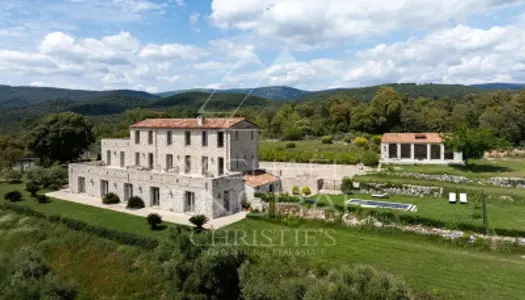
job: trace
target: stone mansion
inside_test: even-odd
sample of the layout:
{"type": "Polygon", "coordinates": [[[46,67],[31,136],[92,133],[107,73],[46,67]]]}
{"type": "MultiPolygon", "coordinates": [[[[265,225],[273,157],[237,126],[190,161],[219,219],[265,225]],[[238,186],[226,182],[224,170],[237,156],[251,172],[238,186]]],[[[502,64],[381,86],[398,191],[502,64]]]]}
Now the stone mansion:
{"type": "Polygon", "coordinates": [[[118,195],[123,202],[134,196],[142,198],[146,206],[179,213],[202,214],[214,218],[240,211],[242,199],[253,199],[253,192],[277,192],[281,190],[280,179],[259,169],[258,148],[258,126],[243,118],[209,118],[200,117],[192,119],[147,119],[131,126],[129,139],[102,139],[101,144],[102,161],[69,164],[69,192],[100,198],[111,192],[118,195]]]}

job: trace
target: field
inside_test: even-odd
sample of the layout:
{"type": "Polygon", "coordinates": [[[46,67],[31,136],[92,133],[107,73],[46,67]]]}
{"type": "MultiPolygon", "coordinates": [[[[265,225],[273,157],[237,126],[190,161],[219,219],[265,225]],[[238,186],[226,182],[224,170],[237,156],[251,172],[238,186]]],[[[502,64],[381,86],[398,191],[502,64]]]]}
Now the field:
{"type": "MultiPolygon", "coordinates": [[[[368,264],[404,278],[414,290],[434,292],[449,299],[523,299],[521,278],[525,275],[525,260],[517,255],[506,255],[472,249],[464,249],[444,242],[430,241],[421,236],[392,233],[364,232],[357,229],[327,227],[336,243],[332,244],[333,240],[320,234],[316,235],[313,241],[319,245],[309,247],[313,253],[297,256],[306,263],[312,261],[337,265],[342,263],[357,264],[368,264]]],[[[259,220],[248,219],[226,228],[232,230],[242,230],[246,232],[246,241],[258,240],[262,243],[268,243],[258,234],[263,230],[271,233],[272,240],[281,241],[280,236],[282,232],[308,230],[313,233],[323,229],[323,225],[315,222],[302,224],[292,227],[259,220]]],[[[296,246],[296,239],[289,236],[284,241],[283,254],[290,250],[300,250],[305,248],[296,246]]],[[[299,245],[304,245],[304,236],[299,234],[299,245]]],[[[276,247],[269,250],[276,255],[280,255],[276,247]]]]}
{"type": "MultiPolygon", "coordinates": [[[[295,236],[287,234],[281,246],[259,248],[274,255],[296,255],[299,262],[309,265],[364,264],[368,264],[404,278],[413,289],[419,292],[429,292],[443,296],[447,299],[521,299],[521,279],[525,274],[525,260],[518,255],[503,254],[458,246],[449,243],[411,234],[393,232],[365,231],[355,228],[329,227],[317,222],[304,222],[286,225],[259,220],[247,219],[219,231],[245,231],[247,241],[259,241],[262,237],[259,233],[263,230],[270,233],[272,239],[281,241],[282,232],[299,232],[306,230],[317,233],[321,229],[328,229],[337,244],[324,244],[334,241],[326,236],[316,236],[314,245],[304,247],[304,235],[299,235],[299,243],[295,236]],[[300,250],[291,254],[293,250],[300,250]]],[[[39,220],[33,220],[43,225],[34,225],[60,240],[44,248],[53,268],[64,278],[73,278],[84,287],[89,289],[84,296],[90,298],[101,295],[108,298],[156,297],[162,290],[154,268],[148,267],[152,258],[137,248],[125,246],[114,247],[114,243],[85,234],[69,231],[62,227],[39,220]],[[140,294],[139,288],[150,294],[140,294]],[[155,284],[160,290],[155,290],[155,284]]],[[[26,195],[26,199],[18,203],[48,214],[60,214],[98,225],[162,239],[167,237],[168,231],[151,231],[143,218],[106,210],[53,199],[51,203],[40,204],[26,195]]],[[[468,216],[467,207],[458,205],[450,206],[443,200],[393,196],[390,200],[400,202],[409,202],[418,205],[420,214],[435,217],[445,216],[461,218],[468,216]]],[[[23,246],[38,247],[32,232],[21,234],[7,234],[0,221],[0,241],[2,252],[10,253],[23,246]]],[[[517,214],[511,219],[505,220],[503,210],[500,216],[490,221],[503,226],[520,222],[517,214]]],[[[3,199],[3,194],[16,188],[22,191],[22,185],[0,184],[0,198],[3,199]]],[[[344,203],[345,196],[331,197],[334,202],[344,203]]],[[[489,215],[499,207],[489,206],[489,215]]],[[[351,197],[366,198],[357,194],[351,197]]]]}
{"type": "Polygon", "coordinates": [[[264,150],[275,150],[279,148],[285,149],[287,151],[298,152],[306,151],[323,152],[357,152],[362,151],[361,148],[351,144],[345,144],[340,141],[336,141],[332,144],[325,144],[321,143],[320,139],[315,140],[305,140],[292,142],[297,146],[293,148],[286,149],[286,144],[289,142],[283,141],[272,141],[268,140],[259,142],[259,149],[264,150]]]}
{"type": "Polygon", "coordinates": [[[169,230],[155,231],[150,230],[149,226],[145,219],[141,217],[112,211],[100,208],[94,207],[57,199],[51,199],[51,203],[40,204],[34,199],[32,199],[28,193],[24,191],[24,186],[20,185],[0,184],[0,204],[4,199],[4,194],[13,190],[18,190],[24,194],[24,200],[16,203],[20,205],[28,206],[36,210],[49,215],[58,215],[65,216],[90,223],[90,224],[97,225],[121,231],[134,233],[145,236],[157,238],[167,237],[169,230]]]}
{"type": "Polygon", "coordinates": [[[164,281],[161,273],[153,263],[153,254],[135,247],[121,245],[102,239],[90,234],[73,231],[68,229],[64,226],[33,218],[18,215],[0,210],[0,255],[9,257],[18,252],[25,247],[35,250],[42,254],[45,261],[62,280],[74,282],[79,292],[78,299],[160,299],[165,292],[164,281]]]}
{"type": "Polygon", "coordinates": [[[485,159],[481,160],[470,160],[468,166],[450,166],[428,165],[392,165],[392,167],[395,171],[416,172],[430,174],[445,174],[463,176],[473,178],[508,177],[525,177],[525,159],[520,159],[508,158],[506,159],[497,159],[489,160],[485,159]]]}
{"type": "MultiPolygon", "coordinates": [[[[448,222],[452,224],[459,222],[482,225],[483,221],[481,217],[481,207],[479,200],[475,203],[471,198],[468,205],[454,204],[456,205],[449,204],[447,199],[422,198],[397,195],[392,195],[387,199],[382,199],[374,198],[369,195],[356,193],[351,195],[318,195],[310,198],[319,200],[328,204],[339,204],[343,205],[348,200],[352,198],[386,201],[413,204],[417,206],[418,211],[407,213],[448,222]],[[471,208],[474,215],[478,213],[478,218],[471,218],[471,208]]],[[[494,228],[517,229],[525,230],[525,205],[517,205],[507,201],[503,202],[489,201],[487,204],[487,210],[488,224],[489,228],[494,228]]],[[[397,213],[406,213],[401,211],[391,210],[397,213]]]]}
{"type": "MultiPolygon", "coordinates": [[[[363,158],[363,153],[371,153],[371,151],[367,151],[361,148],[351,144],[346,145],[340,141],[336,141],[332,144],[324,144],[319,140],[305,140],[301,141],[288,142],[278,141],[261,141],[259,144],[259,157],[261,161],[292,161],[304,163],[312,162],[321,163],[356,164],[360,162],[363,158]],[[291,148],[286,145],[292,143],[296,146],[291,148]]],[[[376,158],[375,164],[378,162],[376,158]]]]}

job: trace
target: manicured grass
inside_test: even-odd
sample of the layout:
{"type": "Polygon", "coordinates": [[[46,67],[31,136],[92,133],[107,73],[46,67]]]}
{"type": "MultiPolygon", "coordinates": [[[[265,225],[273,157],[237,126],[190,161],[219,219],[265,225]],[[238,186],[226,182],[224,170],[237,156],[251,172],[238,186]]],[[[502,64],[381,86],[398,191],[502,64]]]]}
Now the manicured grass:
{"type": "MultiPolygon", "coordinates": [[[[55,199],[51,199],[51,203],[40,204],[27,193],[24,189],[25,185],[0,184],[0,202],[4,201],[4,194],[13,190],[18,190],[24,194],[24,199],[20,202],[16,202],[17,205],[21,205],[28,206],[36,210],[44,213],[48,215],[58,215],[75,219],[87,222],[91,224],[105,227],[121,231],[134,233],[148,237],[159,238],[164,238],[168,236],[169,232],[169,228],[159,231],[152,231],[147,223],[146,218],[95,207],[80,204],[63,200],[55,199]]],[[[165,222],[166,225],[170,226],[170,224],[165,222]]]]}
{"type": "Polygon", "coordinates": [[[77,299],[161,299],[166,293],[165,280],[158,267],[154,265],[154,258],[152,253],[136,247],[120,245],[87,233],[69,230],[65,226],[34,218],[17,215],[8,211],[0,211],[0,254],[10,257],[25,247],[32,249],[42,254],[44,260],[62,280],[75,282],[79,293],[77,299]]]}
{"type": "Polygon", "coordinates": [[[428,165],[392,165],[392,168],[396,171],[417,172],[431,174],[445,174],[461,176],[465,176],[471,178],[509,177],[525,177],[525,159],[511,158],[505,158],[507,159],[479,160],[470,160],[468,166],[450,166],[428,165]]]}
{"type": "MultiPolygon", "coordinates": [[[[424,198],[396,195],[392,195],[387,199],[382,199],[374,198],[369,195],[356,193],[351,195],[317,195],[310,198],[317,199],[327,204],[338,204],[343,205],[352,198],[384,201],[413,204],[417,206],[417,212],[404,212],[396,210],[390,210],[399,214],[404,213],[418,215],[425,217],[452,223],[468,223],[478,225],[484,224],[482,218],[471,218],[471,209],[474,214],[481,216],[481,203],[477,200],[470,199],[469,204],[465,205],[459,204],[449,204],[447,199],[424,198]]],[[[491,201],[487,203],[488,228],[518,229],[525,230],[525,205],[518,205],[508,201],[491,201]]]]}
{"type": "Polygon", "coordinates": [[[459,191],[464,190],[474,190],[479,192],[483,191],[487,194],[497,196],[506,195],[515,198],[514,200],[523,200],[525,197],[525,189],[501,187],[492,185],[466,184],[460,184],[433,180],[429,180],[395,176],[391,175],[377,174],[367,174],[367,175],[354,176],[353,180],[357,182],[372,182],[381,183],[404,184],[408,184],[430,186],[437,186],[459,191]]]}
{"type": "Polygon", "coordinates": [[[324,226],[316,222],[302,224],[292,227],[259,220],[247,219],[226,229],[246,233],[245,241],[255,241],[267,245],[269,235],[273,242],[279,244],[284,240],[284,247],[257,247],[263,251],[267,251],[274,255],[287,255],[288,251],[309,249],[313,251],[307,254],[303,252],[294,254],[305,263],[326,263],[336,265],[344,263],[351,264],[368,264],[404,278],[414,290],[429,292],[434,291],[450,299],[523,299],[522,279],[525,274],[525,260],[517,255],[506,255],[472,249],[465,249],[443,242],[432,241],[415,235],[366,232],[351,228],[338,228],[328,227],[330,236],[334,238],[335,242],[320,231],[324,226]],[[309,231],[309,244],[318,243],[314,246],[305,247],[305,230],[309,231]]]}

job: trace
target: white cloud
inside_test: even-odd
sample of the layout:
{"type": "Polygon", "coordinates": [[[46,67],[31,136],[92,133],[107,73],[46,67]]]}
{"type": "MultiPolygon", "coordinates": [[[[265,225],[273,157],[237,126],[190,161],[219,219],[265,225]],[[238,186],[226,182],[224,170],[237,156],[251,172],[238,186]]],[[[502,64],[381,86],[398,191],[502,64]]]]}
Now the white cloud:
{"type": "Polygon", "coordinates": [[[455,27],[435,31],[420,39],[411,38],[404,42],[393,43],[389,45],[380,44],[370,49],[356,53],[357,62],[346,75],[345,80],[359,84],[365,84],[381,82],[436,82],[469,84],[479,82],[492,82],[503,79],[510,81],[525,81],[525,75],[519,67],[525,59],[525,22],[502,27],[496,26],[485,30],[459,25],[455,27]]]}
{"type": "Polygon", "coordinates": [[[193,68],[197,70],[204,70],[219,71],[223,71],[228,68],[230,67],[230,65],[226,63],[214,61],[206,61],[208,62],[203,62],[197,63],[193,65],[193,68]]]}
{"type": "Polygon", "coordinates": [[[30,83],[30,86],[35,87],[43,87],[45,84],[42,82],[38,81],[34,81],[30,83]]]}
{"type": "Polygon", "coordinates": [[[223,28],[231,28],[254,33],[261,36],[270,37],[279,37],[294,45],[311,45],[324,46],[336,43],[344,43],[350,39],[380,36],[406,28],[414,28],[425,29],[449,24],[451,19],[462,20],[470,15],[509,5],[524,3],[525,1],[519,0],[398,0],[383,1],[354,0],[350,3],[346,0],[327,0],[323,1],[313,0],[247,0],[243,1],[231,0],[213,0],[211,18],[215,24],[223,28]]]}
{"type": "Polygon", "coordinates": [[[152,59],[173,59],[177,58],[188,59],[196,59],[203,56],[208,55],[205,51],[196,46],[179,44],[166,44],[162,45],[154,44],[148,44],[140,51],[139,56],[143,58],[152,59]]]}

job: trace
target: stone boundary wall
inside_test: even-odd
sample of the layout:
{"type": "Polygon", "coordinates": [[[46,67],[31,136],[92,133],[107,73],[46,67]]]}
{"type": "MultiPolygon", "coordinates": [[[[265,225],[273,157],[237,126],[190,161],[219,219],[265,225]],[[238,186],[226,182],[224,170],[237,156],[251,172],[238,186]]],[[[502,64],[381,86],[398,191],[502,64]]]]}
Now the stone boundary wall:
{"type": "Polygon", "coordinates": [[[402,177],[419,179],[428,180],[433,180],[442,182],[459,183],[474,184],[483,185],[488,184],[501,187],[521,188],[525,189],[525,178],[507,177],[494,177],[486,179],[472,179],[464,176],[460,176],[444,174],[429,174],[413,172],[386,172],[382,174],[390,176],[402,177]]]}
{"type": "Polygon", "coordinates": [[[359,183],[360,188],[360,192],[366,194],[377,194],[384,193],[398,195],[403,195],[417,197],[422,197],[443,198],[443,188],[439,187],[431,186],[409,185],[393,184],[385,183],[365,182],[367,183],[359,183]]]}

